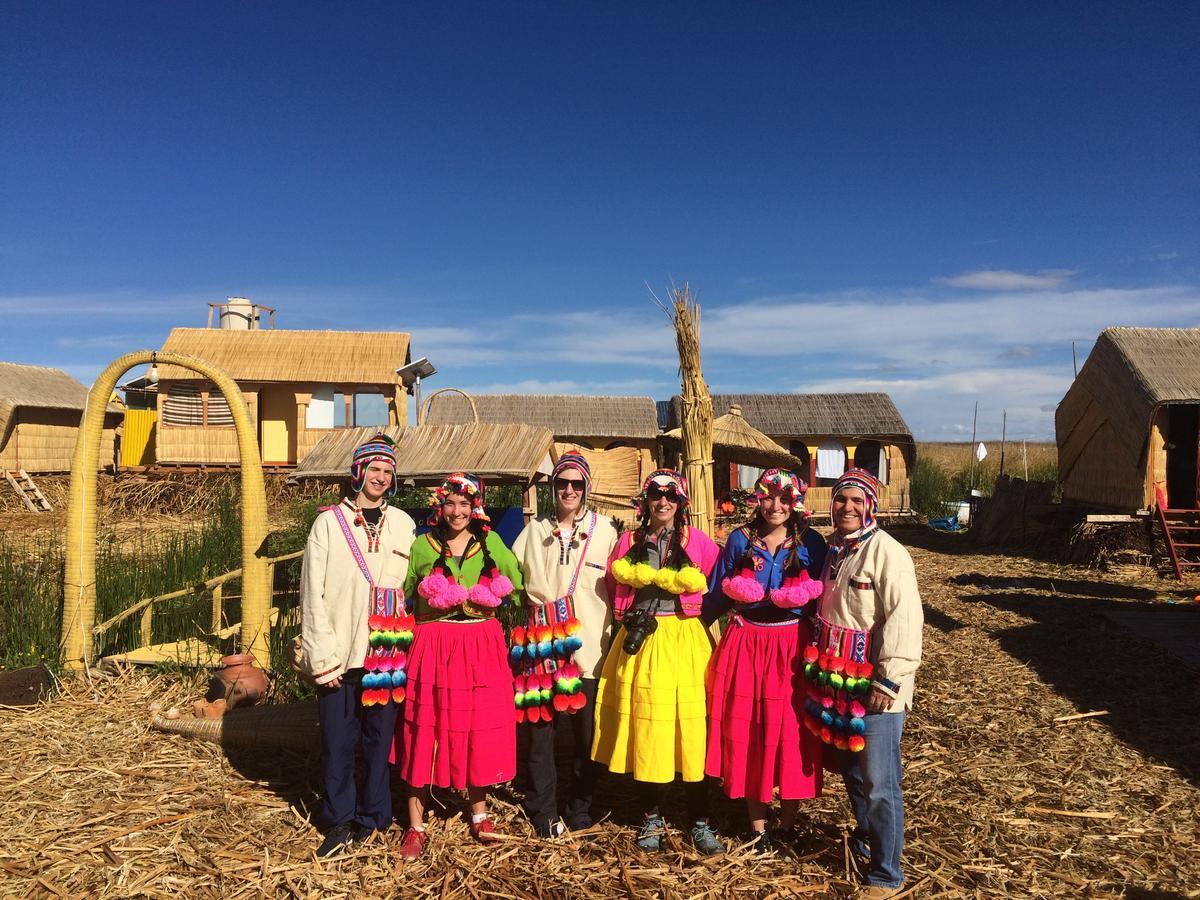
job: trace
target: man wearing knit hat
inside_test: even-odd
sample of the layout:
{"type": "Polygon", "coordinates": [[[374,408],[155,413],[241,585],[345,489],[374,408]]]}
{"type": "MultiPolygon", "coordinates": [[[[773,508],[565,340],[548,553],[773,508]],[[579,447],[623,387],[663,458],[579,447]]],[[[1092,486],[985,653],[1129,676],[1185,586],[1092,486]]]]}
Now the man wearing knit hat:
{"type": "Polygon", "coordinates": [[[824,570],[824,590],[814,624],[814,647],[806,658],[819,677],[811,679],[805,724],[834,748],[856,820],[853,848],[867,863],[866,883],[857,896],[867,898],[887,898],[901,892],[904,880],[901,864],[904,835],[900,742],[905,715],[912,704],[915,674],[921,659],[923,613],[913,563],[906,548],[878,528],[876,517],[879,483],[863,469],[850,469],[832,487],[831,519],[834,529],[824,570]],[[834,673],[828,682],[819,676],[834,673]]]}
{"type": "Polygon", "coordinates": [[[532,626],[542,621],[577,619],[579,644],[571,662],[579,667],[582,681],[583,708],[548,713],[528,721],[527,792],[523,806],[538,836],[556,837],[566,829],[579,830],[591,826],[591,801],[598,768],[590,759],[597,683],[601,662],[611,637],[612,620],[605,578],[608,558],[618,538],[611,519],[589,509],[587,500],[592,487],[589,463],[579,451],[564,452],[552,471],[551,485],[555,502],[554,514],[531,521],[514,544],[514,553],[522,561],[532,626]],[[564,717],[569,719],[574,738],[572,783],[564,812],[566,824],[559,818],[554,748],[556,723],[564,717]]]}
{"type": "Polygon", "coordinates": [[[388,508],[387,499],[396,491],[396,455],[392,440],[381,432],[354,450],[350,471],[352,493],[335,506],[322,510],[312,526],[305,549],[301,579],[302,630],[300,668],[316,684],[323,750],[324,797],[321,815],[328,832],[316,855],[328,857],[390,826],[392,817],[388,760],[398,707],[390,691],[377,691],[365,666],[382,621],[404,615],[402,586],[415,531],[412,519],[403,510],[388,508]],[[355,757],[361,746],[364,769],[361,790],[355,785],[355,757]]]}

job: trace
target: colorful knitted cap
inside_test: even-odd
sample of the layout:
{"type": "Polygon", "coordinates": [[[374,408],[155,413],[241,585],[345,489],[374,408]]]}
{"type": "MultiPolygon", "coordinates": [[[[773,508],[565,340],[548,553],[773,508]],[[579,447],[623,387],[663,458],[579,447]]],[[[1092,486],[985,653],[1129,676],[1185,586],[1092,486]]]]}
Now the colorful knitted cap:
{"type": "Polygon", "coordinates": [[[551,474],[551,480],[557,479],[566,472],[573,471],[578,472],[582,477],[584,484],[582,503],[586,503],[587,497],[591,490],[592,484],[590,466],[585,457],[577,450],[571,450],[563,453],[553,468],[551,474]]]}
{"type": "Polygon", "coordinates": [[[863,529],[874,526],[880,485],[877,479],[864,469],[856,468],[851,468],[842,475],[834,484],[831,491],[831,521],[835,521],[833,517],[832,499],[836,498],[841,491],[846,488],[857,488],[862,490],[866,498],[866,505],[863,524],[863,529]]]}
{"type": "Polygon", "coordinates": [[[483,498],[483,483],[481,479],[465,473],[451,473],[442,484],[433,490],[429,503],[431,513],[426,523],[433,527],[442,519],[444,504],[453,493],[468,498],[471,504],[470,518],[489,524],[490,519],[484,511],[483,498]]]}
{"type": "Polygon", "coordinates": [[[808,487],[805,481],[795,473],[781,468],[771,468],[764,472],[755,484],[751,494],[751,499],[755,503],[768,496],[775,495],[783,496],[785,500],[797,505],[802,504],[808,487]]]}
{"type": "Polygon", "coordinates": [[[682,509],[686,510],[690,503],[688,495],[686,478],[679,472],[669,469],[660,469],[651,473],[644,482],[641,492],[631,500],[633,506],[638,510],[639,516],[644,517],[648,511],[648,494],[651,489],[656,489],[668,495],[674,494],[682,509]]]}
{"type": "Polygon", "coordinates": [[[397,484],[394,475],[397,465],[394,440],[382,432],[377,432],[372,438],[357,447],[353,452],[350,469],[353,491],[358,492],[363,490],[366,471],[371,462],[384,462],[390,465],[393,471],[392,484],[386,495],[390,497],[396,492],[397,484]]]}

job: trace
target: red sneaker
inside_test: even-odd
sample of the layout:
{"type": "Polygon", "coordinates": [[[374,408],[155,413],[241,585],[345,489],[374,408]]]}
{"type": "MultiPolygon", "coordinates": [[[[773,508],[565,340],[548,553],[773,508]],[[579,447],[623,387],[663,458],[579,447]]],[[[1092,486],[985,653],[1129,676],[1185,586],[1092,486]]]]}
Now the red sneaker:
{"type": "Polygon", "coordinates": [[[482,843],[489,843],[497,840],[497,834],[494,824],[490,818],[485,818],[477,823],[471,823],[470,828],[470,833],[474,838],[482,843]]]}
{"type": "Polygon", "coordinates": [[[418,858],[422,855],[426,840],[426,835],[424,831],[419,831],[413,828],[408,828],[404,833],[400,847],[400,854],[403,859],[414,860],[418,858]]]}

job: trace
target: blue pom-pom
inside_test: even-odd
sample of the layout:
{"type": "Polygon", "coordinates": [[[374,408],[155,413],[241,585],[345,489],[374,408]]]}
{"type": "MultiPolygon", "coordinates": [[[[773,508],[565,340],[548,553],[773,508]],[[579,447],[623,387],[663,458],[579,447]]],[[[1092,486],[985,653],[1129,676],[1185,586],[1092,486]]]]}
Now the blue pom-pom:
{"type": "Polygon", "coordinates": [[[403,687],[407,682],[407,676],[404,669],[392,671],[390,679],[392,687],[403,687]]]}
{"type": "Polygon", "coordinates": [[[834,721],[833,715],[827,710],[824,710],[820,712],[820,717],[823,723],[827,726],[832,726],[834,721]]]}
{"type": "Polygon", "coordinates": [[[560,657],[565,655],[565,645],[563,639],[555,639],[553,642],[553,651],[555,655],[560,657]]]}
{"type": "Polygon", "coordinates": [[[848,718],[844,716],[836,716],[834,719],[834,726],[837,731],[845,732],[848,728],[848,718]]]}
{"type": "Polygon", "coordinates": [[[572,653],[578,650],[582,647],[582,641],[578,636],[572,635],[565,638],[564,645],[568,653],[572,653]]]}
{"type": "Polygon", "coordinates": [[[510,662],[515,664],[521,662],[525,655],[525,648],[521,646],[514,646],[510,649],[509,654],[510,662]]]}
{"type": "Polygon", "coordinates": [[[543,658],[548,658],[552,655],[553,649],[553,642],[548,640],[540,642],[537,646],[538,655],[543,658]]]}
{"type": "Polygon", "coordinates": [[[805,711],[811,716],[816,717],[820,717],[822,710],[820,704],[813,700],[809,699],[805,705],[805,711]]]}
{"type": "Polygon", "coordinates": [[[524,650],[526,657],[530,660],[536,660],[538,656],[538,651],[536,643],[531,642],[525,646],[524,650]]]}
{"type": "Polygon", "coordinates": [[[851,717],[849,724],[850,729],[853,733],[861,735],[865,733],[865,720],[860,717],[851,717]]]}
{"type": "Polygon", "coordinates": [[[375,673],[365,673],[362,678],[362,687],[366,689],[374,689],[379,686],[378,683],[378,675],[375,673]]]}

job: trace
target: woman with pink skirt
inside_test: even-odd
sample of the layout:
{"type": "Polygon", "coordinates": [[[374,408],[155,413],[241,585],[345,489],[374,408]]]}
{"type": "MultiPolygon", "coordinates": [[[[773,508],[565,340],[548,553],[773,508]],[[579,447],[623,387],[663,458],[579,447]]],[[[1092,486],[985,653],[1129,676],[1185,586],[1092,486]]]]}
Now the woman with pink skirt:
{"type": "Polygon", "coordinates": [[[732,799],[744,797],[758,852],[772,852],[778,839],[789,840],[800,800],[817,796],[822,788],[822,744],[799,723],[805,697],[801,672],[803,647],[811,641],[810,610],[821,590],[820,572],[827,548],[823,537],[807,527],[808,515],[802,503],[806,485],[793,472],[770,468],[758,481],[751,496],[756,508],[752,520],[732,533],[712,573],[703,615],[710,623],[732,608],[729,623],[715,652],[708,671],[709,734],[705,773],[722,779],[724,792],[732,799]],[[767,827],[768,809],[778,791],[780,802],[779,826],[774,838],[767,827]]]}
{"type": "Polygon", "coordinates": [[[414,609],[416,624],[407,666],[408,686],[396,744],[400,775],[409,786],[409,826],[401,842],[401,857],[413,860],[421,855],[425,842],[424,814],[431,786],[466,790],[470,806],[470,834],[481,843],[495,842],[497,835],[487,810],[487,787],[513,780],[516,770],[516,737],[513,700],[513,678],[503,631],[495,613],[501,603],[515,599],[523,584],[515,556],[489,528],[479,479],[455,472],[436,490],[432,500],[431,531],[414,540],[404,594],[414,609]]]}

